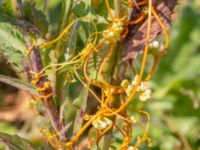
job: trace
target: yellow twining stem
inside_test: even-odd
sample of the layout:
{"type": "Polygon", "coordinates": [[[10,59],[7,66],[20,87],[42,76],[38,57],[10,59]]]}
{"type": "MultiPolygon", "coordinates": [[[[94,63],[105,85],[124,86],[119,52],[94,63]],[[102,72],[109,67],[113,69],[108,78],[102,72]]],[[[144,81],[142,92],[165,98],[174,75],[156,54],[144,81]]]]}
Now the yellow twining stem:
{"type": "MultiPolygon", "coordinates": [[[[125,129],[124,129],[126,133],[125,137],[122,144],[120,148],[120,150],[127,150],[128,149],[132,134],[132,128],[130,123],[126,122],[125,121],[126,125],[125,123],[125,129]]],[[[127,116],[127,113],[126,114],[127,116]]]]}
{"type": "Polygon", "coordinates": [[[145,67],[147,59],[149,46],[150,32],[151,26],[152,10],[152,0],[149,0],[148,15],[148,19],[147,32],[146,43],[144,51],[144,55],[143,57],[142,64],[140,72],[136,85],[133,90],[124,103],[124,104],[119,107],[116,111],[116,113],[121,112],[128,104],[132,99],[136,92],[137,88],[140,83],[141,82],[145,67]]]}
{"type": "Polygon", "coordinates": [[[145,134],[146,136],[149,129],[150,121],[150,117],[149,113],[143,110],[139,110],[138,112],[144,114],[147,118],[147,125],[145,129],[145,134]]]}
{"type": "Polygon", "coordinates": [[[33,80],[30,82],[36,86],[36,89],[39,93],[39,95],[35,95],[35,98],[39,100],[46,100],[53,96],[53,94],[51,88],[51,84],[49,80],[48,80],[43,83],[44,84],[39,86],[38,83],[40,82],[41,78],[45,76],[44,74],[38,73],[31,71],[30,70],[30,74],[34,75],[33,76],[33,80]],[[47,93],[45,92],[48,91],[47,93]]]}
{"type": "MultiPolygon", "coordinates": [[[[93,43],[89,42],[83,50],[77,55],[70,60],[70,61],[62,63],[52,64],[49,65],[43,68],[40,73],[41,74],[46,70],[49,68],[53,67],[60,66],[59,68],[55,69],[52,73],[59,71],[59,70],[68,65],[73,65],[80,62],[82,60],[86,58],[89,54],[91,52],[94,50],[94,51],[98,52],[98,49],[94,46],[97,40],[97,35],[98,33],[97,28],[94,22],[92,20],[91,22],[95,31],[94,32],[93,34],[92,32],[92,36],[96,35],[95,36],[93,43]]],[[[76,21],[83,19],[83,17],[81,18],[79,18],[70,23],[58,37],[51,41],[47,43],[42,44],[40,47],[41,48],[43,48],[56,42],[61,39],[64,35],[72,26],[76,21]]]]}
{"type": "MultiPolygon", "coordinates": [[[[103,102],[103,101],[99,99],[99,98],[95,93],[92,89],[91,91],[91,87],[90,89],[89,86],[85,83],[84,82],[80,77],[77,72],[75,67],[74,70],[75,74],[81,83],[87,88],[88,88],[88,89],[90,92],[101,105],[101,109],[98,111],[105,110],[109,113],[105,113],[104,115],[106,116],[110,116],[110,114],[113,114],[117,116],[123,120],[124,120],[130,123],[135,123],[131,120],[126,118],[119,114],[114,111],[115,110],[110,108],[104,103],[103,102]]],[[[108,99],[111,97],[107,97],[108,99]]],[[[108,101],[110,100],[105,100],[108,101]]]]}
{"type": "Polygon", "coordinates": [[[34,41],[30,48],[25,51],[26,54],[29,55],[30,55],[30,54],[32,50],[36,44],[36,42],[34,41]]]}
{"type": "Polygon", "coordinates": [[[108,0],[106,0],[106,4],[109,16],[111,18],[112,22],[114,22],[114,18],[111,12],[111,10],[110,5],[108,0]]]}
{"type": "Polygon", "coordinates": [[[144,20],[146,15],[142,13],[140,17],[135,20],[131,21],[130,21],[126,24],[130,25],[137,24],[144,20]]]}
{"type": "Polygon", "coordinates": [[[128,3],[129,7],[136,7],[140,6],[145,5],[149,2],[146,0],[139,2],[134,2],[133,4],[133,0],[128,0],[128,3]]]}
{"type": "Polygon", "coordinates": [[[48,129],[42,128],[40,132],[45,136],[46,136],[48,141],[50,145],[56,149],[59,149],[61,145],[60,141],[59,140],[59,135],[60,133],[59,132],[55,133],[54,134],[49,132],[49,131],[46,130],[48,129]]]}
{"type": "Polygon", "coordinates": [[[140,110],[137,112],[141,113],[147,117],[147,124],[145,129],[144,134],[142,137],[138,137],[137,141],[133,148],[136,149],[145,141],[149,142],[148,143],[148,146],[151,147],[152,143],[151,145],[151,140],[148,136],[148,133],[150,121],[150,117],[149,113],[143,110],[140,110]]]}
{"type": "Polygon", "coordinates": [[[53,44],[60,40],[68,31],[74,24],[78,19],[73,20],[65,29],[64,29],[60,35],[51,41],[50,41],[46,43],[41,44],[40,47],[41,49],[53,44]]]}
{"type": "Polygon", "coordinates": [[[103,69],[104,69],[106,64],[110,59],[114,51],[115,44],[114,46],[113,42],[110,47],[110,49],[108,53],[101,64],[99,70],[98,75],[100,76],[101,80],[101,81],[104,85],[106,89],[106,91],[104,92],[113,93],[118,91],[120,92],[125,90],[121,87],[119,86],[112,85],[106,81],[106,79],[104,77],[103,73],[103,69]],[[116,90],[117,89],[119,90],[116,90]]]}
{"type": "MultiPolygon", "coordinates": [[[[95,93],[89,88],[89,90],[102,105],[103,106],[102,109],[100,109],[95,115],[94,114],[92,118],[91,116],[89,121],[87,121],[87,122],[81,129],[72,139],[71,141],[67,143],[67,145],[68,147],[73,146],[73,145],[78,139],[83,132],[87,129],[94,119],[98,117],[99,116],[103,115],[104,116],[108,115],[109,116],[110,114],[114,114],[119,117],[128,122],[132,124],[136,123],[134,122],[133,121],[126,118],[116,113],[105,105],[105,104],[101,102],[101,101],[95,93]]],[[[84,86],[85,84],[79,76],[75,68],[75,73],[76,75],[83,84],[84,86]]]]}
{"type": "Polygon", "coordinates": [[[97,112],[92,118],[91,116],[91,119],[87,121],[83,127],[76,133],[68,143],[66,143],[66,146],[72,148],[75,143],[78,139],[83,133],[91,124],[97,117],[102,115],[102,114],[106,112],[104,111],[99,111],[101,112],[97,112]]]}
{"type": "Polygon", "coordinates": [[[70,60],[71,61],[61,63],[53,64],[48,65],[43,68],[40,72],[41,73],[37,73],[40,75],[44,75],[42,76],[49,75],[44,73],[45,71],[46,70],[52,67],[57,67],[59,68],[57,68],[50,73],[53,73],[58,72],[60,70],[65,67],[69,65],[74,65],[80,63],[80,66],[82,66],[83,62],[80,61],[84,61],[87,56],[93,51],[98,52],[98,48],[97,50],[94,45],[92,43],[88,43],[84,49],[78,54],[70,60]],[[60,67],[58,67],[59,65],[60,67]]]}
{"type": "Polygon", "coordinates": [[[164,24],[159,16],[156,12],[154,8],[152,6],[152,12],[155,17],[160,25],[164,31],[166,35],[166,41],[165,48],[166,50],[169,46],[169,34],[168,30],[164,24]]]}
{"type": "Polygon", "coordinates": [[[104,59],[99,69],[99,73],[98,73],[101,79],[101,80],[106,87],[108,87],[109,90],[111,86],[107,81],[106,81],[102,72],[105,67],[106,63],[109,61],[111,56],[112,56],[114,49],[115,45],[113,44],[111,44],[110,49],[108,53],[104,59]]]}
{"type": "MultiPolygon", "coordinates": [[[[54,39],[48,42],[41,44],[40,46],[41,50],[43,48],[49,47],[48,46],[53,44],[60,40],[61,38],[62,40],[62,38],[70,29],[76,22],[80,20],[87,19],[87,18],[83,17],[79,17],[81,18],[78,18],[72,21],[59,35],[54,39]]],[[[92,24],[95,30],[95,32],[97,32],[97,28],[94,22],[92,21],[88,18],[88,21],[89,19],[92,24]]],[[[97,37],[94,38],[97,39],[97,37]]]]}
{"type": "Polygon", "coordinates": [[[152,12],[154,16],[164,31],[166,36],[166,41],[164,49],[163,49],[159,55],[155,56],[154,57],[154,61],[153,66],[149,74],[146,78],[145,80],[150,80],[153,74],[154,73],[158,63],[161,58],[166,52],[166,51],[169,46],[169,33],[166,27],[162,21],[159,16],[156,12],[154,8],[152,6],[152,12]]]}

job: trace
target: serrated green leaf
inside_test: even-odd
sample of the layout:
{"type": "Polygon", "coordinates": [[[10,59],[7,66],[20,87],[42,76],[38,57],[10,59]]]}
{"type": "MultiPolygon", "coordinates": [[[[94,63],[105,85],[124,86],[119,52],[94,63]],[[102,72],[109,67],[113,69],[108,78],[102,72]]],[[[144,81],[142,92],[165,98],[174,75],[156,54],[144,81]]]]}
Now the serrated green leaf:
{"type": "Polygon", "coordinates": [[[12,0],[1,0],[0,5],[0,11],[10,15],[13,15],[12,2],[12,0]]]}
{"type": "Polygon", "coordinates": [[[34,148],[30,142],[16,135],[11,135],[4,133],[0,133],[0,142],[4,143],[6,145],[12,150],[34,150],[34,148]]]}
{"type": "Polygon", "coordinates": [[[9,23],[0,23],[0,50],[7,59],[9,63],[10,63],[18,68],[18,70],[19,72],[22,68],[21,61],[22,63],[23,55],[24,51],[25,53],[26,47],[25,42],[23,38],[23,33],[18,29],[14,26],[9,23]]]}
{"type": "Polygon", "coordinates": [[[8,47],[2,44],[0,44],[0,52],[2,52],[4,56],[5,56],[7,60],[10,64],[15,66],[16,68],[17,66],[18,71],[21,71],[22,67],[21,63],[22,61],[22,57],[21,59],[22,53],[11,47],[8,47]]]}
{"type": "Polygon", "coordinates": [[[33,13],[33,15],[31,19],[32,22],[33,20],[34,25],[38,28],[41,34],[44,35],[48,32],[48,21],[46,20],[46,16],[41,12],[43,11],[38,10],[33,7],[32,9],[33,13]]]}
{"type": "Polygon", "coordinates": [[[0,23],[0,45],[4,47],[0,47],[1,50],[2,48],[5,52],[5,49],[3,48],[8,47],[14,49],[17,51],[18,50],[22,52],[24,52],[26,49],[25,41],[24,41],[22,32],[19,30],[14,26],[8,23],[0,23]]]}
{"type": "Polygon", "coordinates": [[[26,20],[31,22],[39,31],[43,36],[48,32],[48,22],[46,18],[46,15],[40,10],[35,7],[35,3],[31,1],[27,0],[25,0],[23,3],[23,8],[24,18],[26,18],[26,20]]]}
{"type": "Polygon", "coordinates": [[[31,23],[24,20],[18,19],[16,17],[7,15],[7,14],[0,12],[0,22],[4,23],[3,22],[9,23],[20,28],[27,29],[34,27],[33,26],[31,23]]]}
{"type": "Polygon", "coordinates": [[[34,95],[37,95],[38,94],[35,88],[30,84],[22,80],[18,79],[5,76],[1,75],[0,76],[0,82],[2,82],[15,87],[24,91],[26,91],[34,95]]]}

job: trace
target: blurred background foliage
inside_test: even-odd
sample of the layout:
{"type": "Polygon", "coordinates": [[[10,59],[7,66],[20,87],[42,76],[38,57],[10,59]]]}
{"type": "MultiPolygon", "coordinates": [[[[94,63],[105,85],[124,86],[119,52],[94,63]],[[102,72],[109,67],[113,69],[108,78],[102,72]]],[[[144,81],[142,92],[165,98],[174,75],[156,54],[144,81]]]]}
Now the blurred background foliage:
{"type": "Polygon", "coordinates": [[[200,68],[199,70],[200,62],[200,39],[199,41],[200,33],[200,5],[199,1],[194,2],[190,1],[184,1],[179,3],[176,10],[177,11],[177,15],[172,24],[171,33],[171,40],[170,47],[167,54],[161,61],[152,81],[152,85],[154,90],[153,95],[152,101],[146,105],[147,109],[151,112],[151,117],[152,117],[150,133],[153,139],[154,143],[154,149],[170,150],[175,149],[190,149],[194,150],[200,148],[200,125],[199,127],[200,119],[200,68]]]}
{"type": "MultiPolygon", "coordinates": [[[[144,104],[145,108],[151,115],[150,135],[153,140],[153,147],[150,149],[157,150],[193,150],[200,149],[200,66],[200,0],[181,0],[176,8],[176,15],[172,23],[171,34],[171,40],[170,47],[166,56],[163,57],[151,82],[153,93],[152,100],[144,104]]],[[[51,149],[48,147],[40,147],[42,143],[41,137],[38,137],[39,133],[38,125],[41,120],[34,111],[24,105],[26,104],[25,98],[30,99],[29,95],[0,82],[0,132],[11,134],[17,134],[20,136],[31,140],[33,144],[41,149],[51,149]],[[8,111],[10,109],[13,111],[8,111]]],[[[36,9],[42,11],[47,16],[47,20],[49,23],[49,28],[46,28],[45,20],[41,26],[42,15],[38,18],[32,19],[44,33],[48,32],[47,29],[51,30],[51,34],[46,36],[56,36],[59,32],[62,20],[59,19],[61,14],[60,11],[62,8],[61,1],[57,0],[47,1],[49,0],[34,0],[36,9]]],[[[13,76],[13,71],[3,56],[4,55],[0,55],[0,74],[11,76],[13,76]]],[[[73,85],[68,89],[72,96],[77,94],[77,90],[73,95],[73,90],[77,87],[73,85]]],[[[66,117],[71,117],[75,115],[73,109],[69,109],[68,113],[66,117]]],[[[81,10],[75,7],[74,10],[78,14],[87,15],[83,12],[77,12],[81,10]]],[[[100,15],[104,16],[105,14],[103,9],[100,15]]],[[[100,8],[101,4],[94,4],[94,6],[99,5],[100,8]]],[[[15,146],[15,138],[12,142],[15,146]]],[[[0,150],[6,147],[0,146],[0,150]]],[[[142,149],[146,150],[145,145],[142,149]]],[[[29,13],[27,17],[32,16],[29,13]]],[[[85,4],[81,4],[83,8],[85,4]]],[[[137,134],[137,130],[135,130],[135,134],[137,134]]],[[[23,146],[23,139],[21,143],[23,146]]]]}

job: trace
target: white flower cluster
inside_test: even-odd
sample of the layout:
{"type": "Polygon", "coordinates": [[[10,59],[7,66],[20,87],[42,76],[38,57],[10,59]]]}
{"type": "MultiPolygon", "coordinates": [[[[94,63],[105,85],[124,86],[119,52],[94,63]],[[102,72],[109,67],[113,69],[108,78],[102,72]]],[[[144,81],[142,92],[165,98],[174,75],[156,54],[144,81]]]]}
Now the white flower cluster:
{"type": "Polygon", "coordinates": [[[119,22],[121,21],[117,22],[114,22],[111,27],[112,28],[106,29],[108,30],[103,31],[103,35],[106,40],[110,42],[114,42],[115,44],[115,42],[120,41],[122,32],[123,32],[124,28],[123,26],[124,26],[123,22],[119,22]]]}
{"type": "Polygon", "coordinates": [[[107,127],[112,124],[112,120],[109,119],[105,117],[99,116],[101,117],[97,117],[92,123],[93,126],[97,129],[102,130],[106,128],[107,127]]]}
{"type": "Polygon", "coordinates": [[[161,51],[165,48],[164,47],[163,43],[158,41],[159,40],[155,40],[150,43],[149,44],[149,48],[152,49],[159,51],[161,51]]]}
{"type": "Polygon", "coordinates": [[[140,150],[137,148],[132,147],[134,146],[129,146],[127,150],[140,150]]]}
{"type": "Polygon", "coordinates": [[[130,118],[130,120],[134,123],[136,123],[137,122],[135,116],[132,115],[130,118]]]}
{"type": "MultiPolygon", "coordinates": [[[[149,85],[147,81],[143,81],[145,82],[141,82],[139,86],[138,86],[136,91],[139,93],[139,99],[144,102],[145,101],[151,98],[151,88],[150,90],[149,85]]],[[[134,79],[131,83],[126,79],[122,81],[121,86],[125,88],[126,90],[127,97],[128,96],[129,96],[133,90],[136,85],[138,79],[138,75],[136,75],[134,79]]]]}

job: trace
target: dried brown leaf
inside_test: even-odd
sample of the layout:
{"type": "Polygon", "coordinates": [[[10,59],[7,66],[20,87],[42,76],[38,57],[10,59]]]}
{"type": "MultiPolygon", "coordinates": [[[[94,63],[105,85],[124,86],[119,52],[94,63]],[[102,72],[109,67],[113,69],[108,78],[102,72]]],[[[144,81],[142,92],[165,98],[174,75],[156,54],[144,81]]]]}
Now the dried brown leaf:
{"type": "MultiPolygon", "coordinates": [[[[145,19],[142,23],[135,25],[131,27],[128,35],[126,39],[123,44],[123,60],[128,60],[135,59],[138,55],[140,53],[144,50],[145,45],[146,41],[147,27],[147,19],[145,19]]],[[[177,2],[177,0],[158,0],[153,2],[154,7],[156,11],[160,17],[163,23],[166,27],[168,29],[169,29],[171,20],[171,17],[173,13],[174,7],[176,6],[177,2]]],[[[163,34],[162,28],[161,27],[156,19],[157,18],[152,17],[152,22],[150,35],[151,35],[149,42],[153,41],[159,34],[163,34]]],[[[138,12],[137,8],[136,8],[132,10],[131,15],[131,16],[135,15],[136,17],[138,12]]]]}

